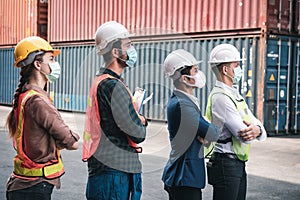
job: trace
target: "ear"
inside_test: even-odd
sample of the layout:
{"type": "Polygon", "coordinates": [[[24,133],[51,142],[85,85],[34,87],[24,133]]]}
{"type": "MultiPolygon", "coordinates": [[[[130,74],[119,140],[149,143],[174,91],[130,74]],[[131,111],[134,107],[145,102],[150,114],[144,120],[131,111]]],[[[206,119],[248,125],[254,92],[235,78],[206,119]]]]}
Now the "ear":
{"type": "Polygon", "coordinates": [[[180,74],[180,77],[178,78],[179,82],[183,82],[184,80],[184,76],[180,74]]]}
{"type": "Polygon", "coordinates": [[[189,78],[184,75],[181,75],[180,80],[182,82],[189,82],[189,78]]]}
{"type": "Polygon", "coordinates": [[[226,76],[227,72],[227,68],[224,64],[222,67],[222,71],[224,75],[225,74],[226,76]]]}
{"type": "Polygon", "coordinates": [[[111,52],[113,57],[118,58],[119,57],[119,53],[118,49],[114,48],[111,50],[111,52]]]}
{"type": "Polygon", "coordinates": [[[37,69],[39,72],[41,69],[40,61],[35,60],[33,64],[36,70],[37,69]]]}

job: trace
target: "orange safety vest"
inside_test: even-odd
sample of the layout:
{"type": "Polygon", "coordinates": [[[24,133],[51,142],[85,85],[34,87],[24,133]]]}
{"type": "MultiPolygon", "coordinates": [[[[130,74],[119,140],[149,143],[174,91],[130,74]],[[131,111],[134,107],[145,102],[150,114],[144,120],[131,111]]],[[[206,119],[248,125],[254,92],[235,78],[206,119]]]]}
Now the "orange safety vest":
{"type": "Polygon", "coordinates": [[[17,176],[26,178],[30,178],[43,177],[47,179],[52,179],[60,177],[64,174],[64,166],[60,155],[60,151],[56,148],[56,155],[58,159],[47,161],[49,162],[43,164],[34,162],[24,153],[23,148],[23,137],[24,115],[24,108],[25,104],[30,97],[34,95],[39,95],[43,96],[44,95],[34,90],[30,90],[19,95],[18,109],[15,111],[17,115],[17,133],[14,138],[14,148],[16,149],[17,153],[14,159],[14,171],[13,173],[17,176]]]}
{"type": "MultiPolygon", "coordinates": [[[[86,113],[85,126],[83,136],[82,161],[86,161],[94,154],[98,147],[101,137],[100,114],[98,111],[97,90],[98,85],[105,79],[109,78],[118,80],[119,81],[120,80],[108,74],[102,74],[102,75],[95,77],[91,87],[90,92],[88,99],[86,113]]],[[[135,142],[132,141],[128,135],[126,135],[127,137],[128,144],[135,149],[137,153],[141,153],[142,152],[142,148],[138,146],[135,142]]],[[[122,81],[120,81],[125,87],[127,90],[131,98],[135,110],[137,110],[137,107],[133,99],[132,95],[130,91],[125,85],[122,81]]]]}

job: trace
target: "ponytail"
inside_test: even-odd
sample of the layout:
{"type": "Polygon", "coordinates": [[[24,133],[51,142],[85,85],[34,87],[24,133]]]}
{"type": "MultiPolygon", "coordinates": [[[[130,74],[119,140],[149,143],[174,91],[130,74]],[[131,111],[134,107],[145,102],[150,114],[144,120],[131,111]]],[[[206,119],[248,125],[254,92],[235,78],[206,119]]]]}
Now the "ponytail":
{"type": "Polygon", "coordinates": [[[16,91],[15,89],[14,98],[12,104],[12,109],[7,118],[6,122],[6,126],[8,129],[9,133],[9,137],[12,138],[15,136],[17,128],[17,117],[19,116],[15,116],[16,112],[15,112],[18,106],[19,97],[22,91],[23,86],[30,81],[28,80],[33,73],[33,70],[34,68],[31,63],[30,65],[26,66],[21,68],[20,75],[21,76],[16,91]]]}

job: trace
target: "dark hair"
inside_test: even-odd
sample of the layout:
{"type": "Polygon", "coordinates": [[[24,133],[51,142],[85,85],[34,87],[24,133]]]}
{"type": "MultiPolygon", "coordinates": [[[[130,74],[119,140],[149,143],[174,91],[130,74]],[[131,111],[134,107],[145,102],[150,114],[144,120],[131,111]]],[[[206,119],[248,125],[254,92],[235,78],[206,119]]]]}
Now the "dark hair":
{"type": "Polygon", "coordinates": [[[193,66],[184,66],[184,68],[180,71],[181,75],[190,75],[190,70],[191,70],[193,66]]]}
{"type": "Polygon", "coordinates": [[[119,50],[121,53],[121,47],[122,43],[121,39],[120,39],[113,41],[108,44],[108,48],[110,49],[108,52],[103,55],[104,62],[107,63],[111,61],[112,60],[112,56],[111,51],[114,47],[115,48],[119,50]]]}
{"type": "MultiPolygon", "coordinates": [[[[29,82],[31,76],[32,76],[34,68],[34,62],[32,62],[32,63],[28,65],[21,68],[20,75],[19,83],[15,91],[12,103],[12,109],[7,118],[6,122],[6,126],[8,129],[9,133],[9,137],[12,138],[15,136],[17,128],[17,117],[19,117],[14,115],[16,114],[15,111],[18,106],[19,98],[19,97],[22,91],[23,86],[27,83],[29,82]]],[[[43,55],[45,54],[39,54],[41,55],[37,55],[35,59],[36,60],[42,61],[43,59],[43,55]]]]}
{"type": "MultiPolygon", "coordinates": [[[[181,75],[190,75],[190,72],[193,66],[184,66],[184,67],[178,70],[179,71],[181,75]]],[[[181,84],[179,80],[180,79],[175,79],[177,80],[173,80],[173,85],[174,83],[175,87],[177,87],[181,84]]]]}

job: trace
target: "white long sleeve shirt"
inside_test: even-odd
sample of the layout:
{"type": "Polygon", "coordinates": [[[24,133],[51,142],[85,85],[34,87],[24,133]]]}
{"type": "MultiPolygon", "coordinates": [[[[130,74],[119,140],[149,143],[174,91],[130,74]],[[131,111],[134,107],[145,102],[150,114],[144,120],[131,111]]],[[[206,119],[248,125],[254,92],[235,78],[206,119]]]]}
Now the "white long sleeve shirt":
{"type": "MultiPolygon", "coordinates": [[[[242,129],[248,127],[244,123],[242,118],[237,110],[235,105],[231,99],[228,96],[221,93],[216,93],[218,94],[213,95],[211,100],[212,102],[212,123],[216,125],[220,130],[220,135],[219,140],[223,140],[231,137],[231,136],[235,137],[241,141],[241,142],[246,144],[252,141],[244,141],[238,136],[238,132],[242,129]]],[[[251,124],[260,126],[262,132],[261,136],[253,140],[259,140],[261,141],[266,140],[267,135],[264,127],[260,121],[254,116],[247,106],[247,112],[250,117],[250,122],[251,124]]],[[[237,99],[243,99],[243,97],[239,94],[238,90],[223,83],[217,80],[215,86],[223,89],[232,94],[237,99]]],[[[216,143],[214,152],[225,153],[234,153],[231,142],[225,143],[227,144],[216,143]]]]}

